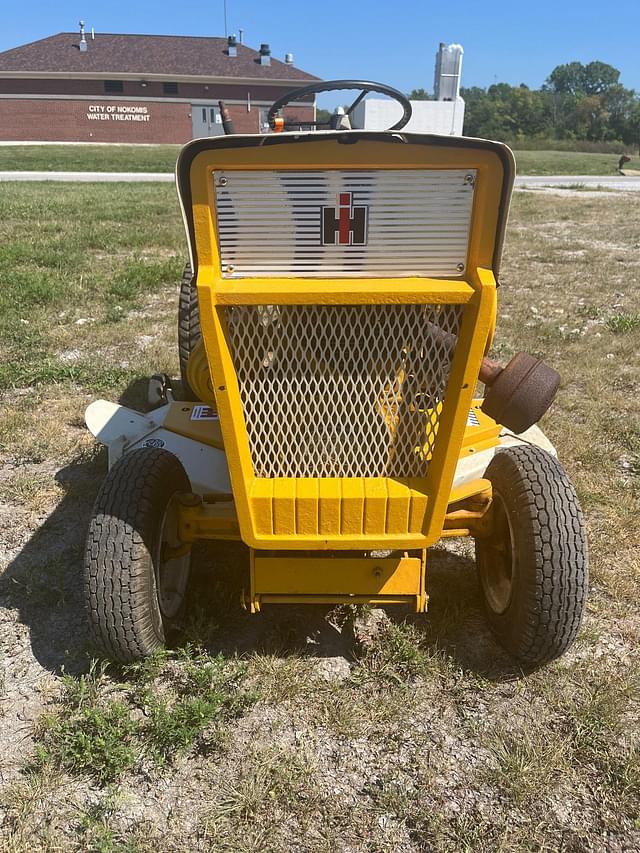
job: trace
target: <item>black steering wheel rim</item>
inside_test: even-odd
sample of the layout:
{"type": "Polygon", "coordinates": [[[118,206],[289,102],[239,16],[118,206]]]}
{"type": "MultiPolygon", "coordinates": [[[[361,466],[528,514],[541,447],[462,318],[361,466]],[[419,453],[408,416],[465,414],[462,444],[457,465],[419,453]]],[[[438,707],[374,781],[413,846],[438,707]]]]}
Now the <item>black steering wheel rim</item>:
{"type": "MultiPolygon", "coordinates": [[[[404,128],[412,116],[412,108],[409,100],[404,94],[390,86],[372,81],[365,81],[348,79],[345,80],[319,81],[308,86],[294,89],[274,101],[269,110],[267,118],[268,123],[272,130],[275,129],[275,121],[277,112],[285,106],[304,97],[324,92],[345,89],[360,89],[361,93],[345,113],[348,117],[369,92],[377,92],[389,96],[401,105],[403,112],[401,119],[388,129],[394,131],[404,128]]],[[[300,122],[300,124],[325,124],[316,122],[300,122]]]]}

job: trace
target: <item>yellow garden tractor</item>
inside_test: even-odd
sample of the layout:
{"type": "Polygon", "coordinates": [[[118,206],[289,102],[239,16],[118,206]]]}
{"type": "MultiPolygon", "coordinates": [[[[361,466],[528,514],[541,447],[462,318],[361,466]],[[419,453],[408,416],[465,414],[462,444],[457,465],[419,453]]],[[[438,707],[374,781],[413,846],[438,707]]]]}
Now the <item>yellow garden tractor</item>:
{"type": "Polygon", "coordinates": [[[184,399],[175,399],[167,377],[154,378],[150,387],[157,405],[145,414],[101,400],[88,407],[86,424],[109,451],[109,472],[98,494],[88,535],[85,566],[86,601],[93,639],[108,657],[126,662],[161,648],[183,608],[193,544],[199,540],[242,540],[250,549],[250,568],[241,603],[252,613],[279,603],[405,605],[418,612],[426,611],[428,549],[446,537],[473,536],[481,592],[489,624],[504,647],[527,667],[539,666],[566,651],[578,632],[587,591],[587,552],[583,520],[576,495],[550,443],[536,424],[552,401],[560,382],[556,371],[522,352],[503,368],[486,358],[495,329],[500,260],[514,176],[514,157],[505,145],[485,140],[404,132],[412,107],[403,94],[374,82],[334,81],[298,89],[273,104],[268,116],[274,134],[219,136],[187,143],[177,161],[177,185],[191,254],[180,293],[179,340],[184,399]],[[289,102],[325,91],[359,87],[363,93],[324,128],[291,126],[279,113],[289,102]],[[350,129],[352,109],[373,89],[398,100],[403,115],[386,131],[350,129]],[[477,381],[485,383],[485,397],[477,396],[477,381]]]}

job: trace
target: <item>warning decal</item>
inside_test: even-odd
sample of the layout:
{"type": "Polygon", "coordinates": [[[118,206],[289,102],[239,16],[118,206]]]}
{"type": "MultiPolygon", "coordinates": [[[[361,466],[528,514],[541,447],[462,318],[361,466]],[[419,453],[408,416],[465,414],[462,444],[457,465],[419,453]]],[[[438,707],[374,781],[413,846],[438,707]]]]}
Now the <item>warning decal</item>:
{"type": "Polygon", "coordinates": [[[192,421],[197,420],[218,420],[218,413],[212,407],[205,405],[197,405],[193,407],[190,418],[192,421]]]}
{"type": "Polygon", "coordinates": [[[474,410],[470,409],[467,421],[467,426],[480,426],[480,422],[474,410]]]}
{"type": "Polygon", "coordinates": [[[165,441],[159,438],[148,438],[142,442],[142,447],[147,448],[163,448],[165,445],[165,441]]]}

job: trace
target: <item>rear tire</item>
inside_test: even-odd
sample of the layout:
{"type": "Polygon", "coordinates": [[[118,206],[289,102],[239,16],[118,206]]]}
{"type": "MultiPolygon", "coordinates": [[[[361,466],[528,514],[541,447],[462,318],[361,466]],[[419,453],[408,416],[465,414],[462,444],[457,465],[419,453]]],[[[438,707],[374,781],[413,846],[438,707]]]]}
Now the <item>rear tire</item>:
{"type": "Polygon", "coordinates": [[[166,546],[178,547],[175,506],[179,492],[190,492],[189,480],[180,461],[173,454],[161,449],[141,448],[126,454],[110,470],[96,498],[87,538],[84,575],[86,605],[91,636],[96,646],[110,659],[126,663],[148,656],[165,645],[167,633],[182,607],[189,569],[190,553],[174,558],[166,558],[166,546]]]}
{"type": "Polygon", "coordinates": [[[178,319],[178,341],[180,370],[184,399],[194,401],[199,399],[189,384],[187,376],[187,367],[190,356],[201,337],[199,310],[197,290],[192,271],[191,264],[186,263],[180,284],[178,319]]]}
{"type": "Polygon", "coordinates": [[[551,455],[533,445],[522,445],[496,453],[484,476],[491,481],[493,488],[493,530],[490,536],[476,539],[476,562],[488,622],[504,648],[529,668],[536,668],[562,655],[575,640],[581,622],[586,600],[588,579],[588,552],[582,513],[575,491],[560,463],[551,455]]]}

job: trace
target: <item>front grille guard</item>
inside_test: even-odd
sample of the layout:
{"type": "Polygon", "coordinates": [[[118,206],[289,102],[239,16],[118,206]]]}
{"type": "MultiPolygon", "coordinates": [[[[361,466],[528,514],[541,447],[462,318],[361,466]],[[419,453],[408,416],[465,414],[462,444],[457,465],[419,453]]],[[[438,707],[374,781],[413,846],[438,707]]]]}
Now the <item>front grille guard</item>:
{"type": "MultiPolygon", "coordinates": [[[[253,298],[251,305],[213,301],[208,286],[200,289],[203,332],[216,396],[242,541],[254,548],[312,549],[423,548],[439,539],[480,366],[495,311],[495,278],[490,270],[478,270],[468,284],[432,283],[424,288],[424,302],[417,302],[415,294],[404,301],[319,306],[302,300],[274,305],[266,291],[264,304],[253,298]],[[426,320],[421,346],[436,339],[441,346],[437,394],[415,407],[416,391],[397,393],[401,383],[385,386],[387,438],[402,421],[396,414],[406,400],[413,399],[407,425],[423,424],[426,440],[420,452],[405,453],[407,445],[414,450],[418,445],[398,438],[383,445],[388,452],[369,455],[370,476],[347,476],[348,466],[363,463],[359,454],[331,456],[333,435],[323,434],[318,453],[309,455],[315,467],[299,467],[300,455],[287,453],[285,443],[293,433],[302,447],[311,434],[308,423],[319,417],[320,405],[310,410],[307,403],[317,396],[307,394],[306,409],[290,409],[275,432],[259,424],[273,402],[264,396],[264,377],[274,366],[275,350],[269,338],[288,312],[285,327],[301,329],[322,309],[329,315],[336,309],[355,310],[395,313],[396,329],[411,320],[415,330],[416,316],[426,320]],[[247,359],[251,337],[260,324],[260,342],[252,344],[256,354],[247,359]],[[270,456],[260,455],[266,436],[278,450],[270,456]],[[434,421],[431,430],[423,417],[427,411],[434,421]],[[291,476],[299,471],[318,476],[291,476]],[[419,476],[398,476],[415,473],[419,461],[419,476]]],[[[310,357],[308,341],[296,338],[286,356],[290,365],[302,355],[306,370],[299,370],[299,382],[317,382],[317,357],[310,357]]],[[[285,372],[283,381],[288,392],[292,388],[285,372]]],[[[344,417],[336,407],[336,421],[344,417]]],[[[396,353],[403,349],[396,340],[396,353]]],[[[345,322],[343,337],[349,334],[345,322]]]]}

